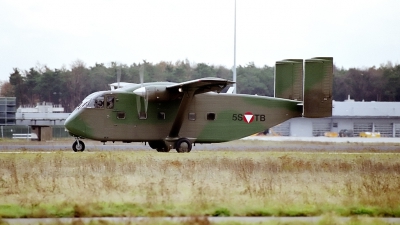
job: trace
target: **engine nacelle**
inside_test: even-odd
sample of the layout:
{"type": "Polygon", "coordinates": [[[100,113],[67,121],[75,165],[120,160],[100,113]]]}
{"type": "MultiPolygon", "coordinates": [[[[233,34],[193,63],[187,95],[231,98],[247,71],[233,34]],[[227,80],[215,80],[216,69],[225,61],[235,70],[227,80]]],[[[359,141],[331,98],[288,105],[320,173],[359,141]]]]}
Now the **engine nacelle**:
{"type": "Polygon", "coordinates": [[[171,94],[166,88],[165,86],[145,86],[147,87],[142,87],[133,91],[136,94],[145,98],[149,101],[167,101],[172,100],[175,95],[171,94]]]}

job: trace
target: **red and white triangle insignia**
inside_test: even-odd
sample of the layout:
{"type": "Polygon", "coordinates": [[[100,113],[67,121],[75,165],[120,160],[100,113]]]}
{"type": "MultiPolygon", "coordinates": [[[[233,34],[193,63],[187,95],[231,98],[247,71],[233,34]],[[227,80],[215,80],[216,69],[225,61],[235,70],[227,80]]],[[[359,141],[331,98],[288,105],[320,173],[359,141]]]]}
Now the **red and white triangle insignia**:
{"type": "Polygon", "coordinates": [[[254,115],[250,112],[246,112],[244,115],[244,120],[246,123],[250,123],[253,122],[254,118],[254,115]]]}

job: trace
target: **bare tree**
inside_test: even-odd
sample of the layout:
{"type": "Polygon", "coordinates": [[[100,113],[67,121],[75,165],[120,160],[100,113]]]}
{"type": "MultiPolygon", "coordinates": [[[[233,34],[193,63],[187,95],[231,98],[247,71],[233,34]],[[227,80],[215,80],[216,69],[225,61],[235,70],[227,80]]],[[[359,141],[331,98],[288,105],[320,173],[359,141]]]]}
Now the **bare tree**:
{"type": "Polygon", "coordinates": [[[87,69],[85,67],[85,63],[81,60],[75,60],[71,65],[71,71],[69,75],[67,78],[66,83],[69,90],[70,100],[70,105],[65,107],[67,107],[71,109],[77,106],[82,100],[84,94],[84,90],[85,86],[86,83],[84,78],[87,73],[87,69]]]}

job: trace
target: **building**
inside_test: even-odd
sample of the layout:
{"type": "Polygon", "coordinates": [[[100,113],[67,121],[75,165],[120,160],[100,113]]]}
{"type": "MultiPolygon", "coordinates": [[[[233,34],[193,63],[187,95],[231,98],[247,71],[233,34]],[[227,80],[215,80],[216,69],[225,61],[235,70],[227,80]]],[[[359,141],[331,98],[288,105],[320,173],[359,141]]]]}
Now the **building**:
{"type": "Polygon", "coordinates": [[[64,113],[64,108],[60,105],[54,105],[54,104],[45,102],[39,103],[35,106],[21,106],[16,110],[16,97],[0,97],[0,138],[20,138],[44,141],[53,139],[53,137],[69,137],[68,131],[65,131],[64,124],[65,119],[71,114],[69,113],[64,113]]]}
{"type": "Polygon", "coordinates": [[[356,102],[353,100],[349,99],[343,102],[334,101],[333,106],[332,117],[326,118],[318,118],[314,119],[306,118],[294,118],[289,120],[270,129],[271,133],[276,135],[305,137],[318,136],[324,136],[326,132],[333,132],[339,134],[345,134],[345,136],[360,136],[360,133],[365,132],[379,132],[381,137],[400,137],[400,102],[356,102]]]}
{"type": "Polygon", "coordinates": [[[16,97],[0,97],[0,126],[13,125],[17,124],[16,123],[16,97]]]}
{"type": "MultiPolygon", "coordinates": [[[[55,129],[60,128],[64,128],[64,123],[65,119],[69,116],[69,113],[64,113],[64,109],[61,105],[57,105],[47,102],[40,102],[35,107],[25,106],[21,106],[17,109],[15,118],[17,126],[27,126],[28,130],[27,135],[39,141],[43,141],[52,140],[55,132],[55,129]]],[[[13,138],[15,138],[17,134],[13,134],[13,138]]]]}
{"type": "Polygon", "coordinates": [[[54,104],[47,102],[42,102],[38,103],[34,107],[30,106],[20,106],[16,111],[16,115],[15,117],[16,121],[16,125],[26,125],[47,126],[64,125],[64,121],[71,113],[64,113],[64,108],[60,105],[54,104]]]}

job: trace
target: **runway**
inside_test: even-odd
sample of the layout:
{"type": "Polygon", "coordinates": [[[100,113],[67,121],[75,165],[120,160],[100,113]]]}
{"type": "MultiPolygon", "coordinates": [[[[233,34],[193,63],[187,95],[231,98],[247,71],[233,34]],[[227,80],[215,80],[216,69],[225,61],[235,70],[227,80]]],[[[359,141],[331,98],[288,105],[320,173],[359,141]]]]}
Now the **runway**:
{"type": "MultiPolygon", "coordinates": [[[[192,151],[301,151],[320,151],[335,152],[339,151],[344,152],[355,152],[359,151],[368,152],[400,152],[400,138],[339,138],[317,137],[287,137],[265,136],[251,136],[238,140],[224,143],[204,144],[194,144],[192,151]]],[[[0,142],[0,152],[42,152],[65,151],[72,151],[72,144],[75,140],[73,138],[54,141],[41,142],[25,140],[13,141],[4,141],[0,142]]],[[[98,141],[83,140],[86,146],[85,152],[104,151],[156,151],[149,147],[147,143],[137,143],[107,142],[104,144],[98,141]]],[[[171,152],[175,152],[173,149],[171,152]]]]}

